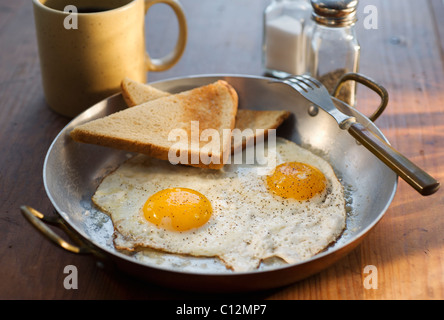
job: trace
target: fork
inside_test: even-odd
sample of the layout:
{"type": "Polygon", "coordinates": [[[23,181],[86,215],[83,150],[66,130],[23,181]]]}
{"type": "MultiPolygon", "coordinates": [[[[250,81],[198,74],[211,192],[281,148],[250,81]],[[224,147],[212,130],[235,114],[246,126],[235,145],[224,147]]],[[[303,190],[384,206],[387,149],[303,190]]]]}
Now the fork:
{"type": "Polygon", "coordinates": [[[329,114],[334,118],[342,130],[347,130],[352,136],[396,173],[423,196],[430,195],[436,192],[441,184],[432,177],[384,141],[368,130],[365,126],[358,122],[355,117],[349,116],[341,112],[334,104],[329,93],[323,84],[315,78],[305,75],[300,76],[291,76],[277,81],[288,85],[299,92],[304,97],[329,114]]]}

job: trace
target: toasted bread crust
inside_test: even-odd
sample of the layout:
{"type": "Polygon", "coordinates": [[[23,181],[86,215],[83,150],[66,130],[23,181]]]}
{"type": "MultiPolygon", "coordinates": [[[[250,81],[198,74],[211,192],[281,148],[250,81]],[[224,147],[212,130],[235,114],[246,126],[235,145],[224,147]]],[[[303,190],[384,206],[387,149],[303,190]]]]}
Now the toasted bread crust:
{"type": "Polygon", "coordinates": [[[270,130],[278,128],[291,114],[289,111],[281,110],[257,110],[239,109],[236,118],[235,128],[245,133],[241,145],[237,144],[233,139],[232,144],[232,152],[242,150],[247,146],[248,141],[253,140],[255,144],[257,139],[262,137],[265,139],[267,138],[270,130]],[[251,129],[252,134],[248,134],[248,129],[251,129]]]}
{"type": "Polygon", "coordinates": [[[152,100],[170,95],[170,93],[159,90],[151,86],[138,82],[132,80],[128,78],[124,78],[121,83],[121,90],[122,96],[128,107],[132,107],[152,100]]]}
{"type": "MultiPolygon", "coordinates": [[[[231,148],[232,148],[232,152],[244,149],[246,146],[247,142],[253,139],[254,141],[261,136],[267,137],[270,129],[276,129],[290,116],[290,112],[283,110],[271,110],[263,111],[244,109],[238,109],[235,120],[235,128],[243,131],[246,129],[251,129],[253,134],[248,136],[246,132],[245,138],[240,145],[235,145],[233,140],[231,148]],[[256,129],[263,129],[264,131],[258,130],[256,129]]],[[[139,104],[162,97],[170,95],[170,93],[159,90],[147,84],[140,83],[127,78],[122,81],[122,93],[129,108],[139,104]]],[[[234,90],[230,85],[229,90],[234,90]]],[[[196,120],[198,116],[196,115],[196,120]]]]}
{"type": "Polygon", "coordinates": [[[70,134],[75,141],[93,144],[146,154],[150,156],[164,160],[168,160],[169,151],[174,142],[168,141],[169,133],[174,129],[183,129],[189,134],[191,130],[190,126],[192,121],[199,121],[199,133],[206,129],[215,129],[220,135],[220,149],[217,154],[208,154],[219,159],[218,163],[202,163],[200,149],[188,150],[188,159],[199,159],[199,163],[190,164],[199,167],[218,169],[223,166],[223,156],[230,147],[230,137],[223,136],[223,129],[233,130],[237,111],[238,96],[236,92],[226,81],[220,80],[212,84],[174,95],[170,95],[115,113],[104,118],[98,119],[74,128],[70,134]],[[201,115],[199,120],[195,118],[197,114],[201,115]]]}
{"type": "Polygon", "coordinates": [[[215,129],[219,133],[221,149],[215,154],[207,153],[218,161],[208,163],[201,162],[202,156],[201,149],[207,142],[198,142],[200,148],[196,149],[189,148],[187,156],[189,165],[203,168],[220,169],[231,153],[244,149],[251,139],[255,141],[262,136],[266,139],[270,129],[277,129],[289,116],[291,112],[271,110],[262,111],[243,109],[238,109],[238,95],[234,88],[224,80],[219,80],[214,83],[173,95],[146,84],[136,82],[126,78],[121,82],[122,95],[129,108],[103,118],[76,127],[70,134],[75,141],[146,154],[152,157],[164,160],[169,160],[169,153],[174,142],[168,141],[169,133],[174,129],[184,129],[189,138],[191,134],[190,122],[199,121],[199,135],[206,129],[215,129]],[[233,139],[231,135],[222,134],[224,129],[232,130],[235,128],[241,130],[243,137],[241,142],[233,139]],[[192,163],[194,159],[199,159],[199,163],[192,163]]]}

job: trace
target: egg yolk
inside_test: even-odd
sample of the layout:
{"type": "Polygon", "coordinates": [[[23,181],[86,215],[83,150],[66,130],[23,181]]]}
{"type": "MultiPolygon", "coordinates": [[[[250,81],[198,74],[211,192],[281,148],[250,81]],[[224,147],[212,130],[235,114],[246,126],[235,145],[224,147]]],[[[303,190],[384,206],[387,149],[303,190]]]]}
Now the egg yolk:
{"type": "Polygon", "coordinates": [[[156,193],[147,200],[143,207],[143,211],[145,219],[159,227],[173,231],[184,231],[199,227],[205,224],[210,218],[212,214],[212,207],[210,201],[203,195],[195,190],[184,188],[169,188],[156,193]]]}
{"type": "Polygon", "coordinates": [[[290,198],[301,201],[308,200],[324,192],[326,188],[326,179],[323,173],[319,169],[307,164],[296,162],[288,162],[280,165],[275,168],[274,173],[266,177],[266,182],[269,190],[274,194],[286,199],[290,198]]]}

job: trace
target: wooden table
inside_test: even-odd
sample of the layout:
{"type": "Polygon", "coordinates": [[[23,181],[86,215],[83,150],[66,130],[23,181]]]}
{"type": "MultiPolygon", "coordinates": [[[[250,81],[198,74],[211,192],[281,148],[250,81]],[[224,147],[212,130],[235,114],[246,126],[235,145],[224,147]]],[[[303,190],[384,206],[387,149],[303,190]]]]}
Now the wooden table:
{"type": "MultiPolygon", "coordinates": [[[[52,212],[52,206],[43,188],[42,175],[43,160],[51,142],[70,119],[54,114],[47,106],[43,97],[31,1],[25,0],[0,0],[0,228],[1,240],[0,299],[139,299],[202,298],[209,296],[174,291],[149,284],[121,273],[102,269],[93,258],[71,254],[57,248],[38,233],[20,214],[19,205],[27,204],[47,213],[52,212]],[[63,283],[66,276],[64,269],[69,264],[78,268],[78,289],[65,290],[63,283]]],[[[385,113],[376,123],[395,147],[437,179],[444,180],[444,60],[444,3],[440,0],[423,1],[405,0],[362,0],[359,9],[358,35],[362,47],[361,72],[375,79],[386,87],[390,94],[390,102],[385,113]],[[364,7],[369,4],[376,5],[378,12],[378,30],[368,30],[363,27],[364,7]]],[[[382,220],[354,251],[334,265],[318,274],[285,288],[241,296],[265,299],[444,299],[444,199],[442,190],[430,197],[422,197],[401,180],[396,196],[382,220]],[[366,289],[367,265],[375,266],[378,274],[377,289],[366,289]]],[[[262,13],[267,0],[181,0],[188,18],[189,36],[186,52],[178,64],[167,72],[149,74],[149,81],[196,74],[227,73],[262,75],[261,54],[262,13]]],[[[174,16],[168,8],[159,5],[149,16],[148,33],[151,53],[158,56],[168,51],[177,34],[174,16]]],[[[359,107],[364,114],[369,114],[379,102],[374,93],[359,89],[359,107]]]]}

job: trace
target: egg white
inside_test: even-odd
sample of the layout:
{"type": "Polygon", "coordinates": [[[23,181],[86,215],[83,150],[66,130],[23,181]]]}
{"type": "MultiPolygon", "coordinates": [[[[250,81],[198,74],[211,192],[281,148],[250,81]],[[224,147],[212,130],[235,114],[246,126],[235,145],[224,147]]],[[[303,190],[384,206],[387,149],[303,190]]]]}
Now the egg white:
{"type": "Polygon", "coordinates": [[[264,176],[258,175],[257,165],[245,165],[231,164],[218,171],[178,165],[140,155],[135,156],[124,163],[116,170],[103,179],[92,199],[100,209],[110,215],[115,229],[114,244],[117,249],[132,250],[139,248],[151,248],[171,253],[185,254],[200,257],[218,257],[227,267],[237,271],[249,271],[257,268],[263,260],[272,257],[278,257],[289,263],[296,263],[307,259],[323,250],[338,238],[345,227],[346,214],[343,188],[330,165],[322,158],[288,140],[278,138],[276,144],[276,165],[294,161],[306,163],[316,167],[324,174],[327,180],[327,192],[321,197],[316,197],[308,201],[299,201],[281,198],[268,192],[264,176]],[[214,214],[204,226],[183,232],[165,230],[150,223],[143,216],[142,208],[147,199],[154,193],[172,187],[181,187],[193,189],[205,195],[211,202],[214,214]]]}

